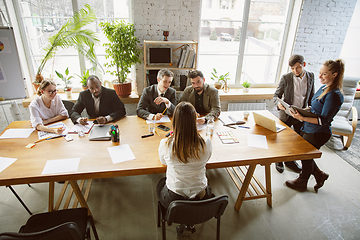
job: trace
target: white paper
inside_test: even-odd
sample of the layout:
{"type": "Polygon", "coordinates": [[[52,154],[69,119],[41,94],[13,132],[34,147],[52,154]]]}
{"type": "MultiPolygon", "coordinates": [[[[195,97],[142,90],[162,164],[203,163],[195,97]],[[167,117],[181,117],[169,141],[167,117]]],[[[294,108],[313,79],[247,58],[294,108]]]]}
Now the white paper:
{"type": "Polygon", "coordinates": [[[0,157],[0,172],[2,172],[4,170],[17,160],[16,158],[10,158],[0,157]]]}
{"type": "Polygon", "coordinates": [[[11,49],[10,42],[8,37],[0,37],[0,54],[7,53],[11,53],[11,49]]]}
{"type": "Polygon", "coordinates": [[[207,128],[207,124],[201,124],[203,125],[197,124],[197,131],[199,131],[207,128]]]}
{"type": "Polygon", "coordinates": [[[93,121],[87,121],[88,125],[76,124],[69,130],[69,133],[79,133],[77,132],[82,131],[84,133],[88,133],[94,124],[93,121]]]}
{"type": "Polygon", "coordinates": [[[152,123],[160,123],[171,122],[168,116],[166,115],[165,115],[159,120],[146,120],[147,124],[152,123]]]}
{"type": "Polygon", "coordinates": [[[268,149],[268,146],[266,136],[264,135],[249,134],[247,135],[248,145],[250,147],[254,147],[259,148],[268,149]]]}
{"type": "Polygon", "coordinates": [[[28,138],[30,135],[34,130],[34,128],[16,128],[12,129],[9,129],[4,132],[0,137],[0,139],[18,138],[28,138]]]}
{"type": "Polygon", "coordinates": [[[74,172],[78,170],[79,162],[80,162],[80,158],[71,158],[69,159],[65,159],[49,160],[47,161],[42,173],[43,174],[54,174],[59,173],[74,172]]]}
{"type": "Polygon", "coordinates": [[[134,154],[133,153],[128,144],[123,144],[125,145],[114,146],[116,147],[111,147],[107,148],[112,160],[112,161],[114,164],[131,160],[134,160],[135,158],[134,154]]]}
{"type": "Polygon", "coordinates": [[[57,128],[62,127],[66,129],[60,135],[58,134],[41,131],[38,131],[38,134],[39,140],[51,137],[52,138],[61,136],[65,136],[68,132],[69,131],[69,127],[67,127],[63,122],[60,122],[52,124],[46,126],[52,128],[57,128]]]}

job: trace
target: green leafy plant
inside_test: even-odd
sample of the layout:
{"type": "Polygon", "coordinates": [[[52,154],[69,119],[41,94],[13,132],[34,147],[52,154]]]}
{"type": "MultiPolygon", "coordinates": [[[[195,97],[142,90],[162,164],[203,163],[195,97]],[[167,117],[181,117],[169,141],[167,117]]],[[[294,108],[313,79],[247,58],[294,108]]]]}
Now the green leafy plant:
{"type": "Polygon", "coordinates": [[[109,73],[117,77],[117,83],[124,83],[130,71],[131,66],[137,63],[142,63],[139,57],[141,52],[137,46],[139,41],[135,35],[135,31],[134,24],[126,23],[122,20],[121,21],[105,22],[101,22],[99,25],[102,29],[109,41],[109,43],[104,43],[103,46],[106,47],[105,54],[106,59],[113,59],[103,66],[110,67],[115,67],[115,71],[106,71],[109,73]]]}
{"type": "Polygon", "coordinates": [[[73,76],[69,76],[69,72],[68,68],[66,68],[65,73],[65,75],[62,74],[55,70],[55,72],[57,75],[64,83],[65,84],[64,91],[70,91],[71,89],[70,83],[71,84],[73,83],[69,80],[73,78],[73,76]]]}
{"type": "Polygon", "coordinates": [[[75,74],[80,78],[80,82],[82,85],[82,87],[87,87],[87,80],[90,75],[90,70],[88,69],[84,71],[83,70],[82,75],[75,74]]]}
{"type": "Polygon", "coordinates": [[[96,68],[97,66],[101,66],[98,61],[94,49],[95,44],[99,42],[99,40],[96,33],[89,29],[83,29],[83,27],[93,22],[96,18],[95,12],[93,10],[90,5],[86,4],[84,8],[80,10],[71,17],[61,28],[58,33],[54,35],[49,38],[49,44],[44,48],[45,54],[38,68],[35,82],[37,83],[41,82],[43,78],[41,74],[48,60],[52,59],[55,55],[58,50],[73,47],[80,53],[88,60],[93,64],[93,68],[96,68]]]}
{"type": "Polygon", "coordinates": [[[229,77],[229,72],[225,73],[227,74],[222,75],[218,75],[218,74],[215,68],[213,68],[213,72],[211,72],[211,79],[217,83],[222,84],[222,83],[227,84],[227,82],[230,78],[229,77]]]}
{"type": "Polygon", "coordinates": [[[243,87],[246,88],[250,88],[251,84],[252,83],[247,80],[245,80],[242,84],[243,87]]]}

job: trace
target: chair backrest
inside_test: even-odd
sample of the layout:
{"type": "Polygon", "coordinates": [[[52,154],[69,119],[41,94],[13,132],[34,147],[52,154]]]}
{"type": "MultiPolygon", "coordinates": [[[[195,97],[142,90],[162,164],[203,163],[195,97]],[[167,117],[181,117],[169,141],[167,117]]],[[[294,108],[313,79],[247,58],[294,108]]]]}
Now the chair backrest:
{"type": "Polygon", "coordinates": [[[214,217],[219,217],[223,214],[226,207],[228,203],[228,195],[219,195],[221,196],[211,198],[206,200],[194,201],[178,200],[171,202],[167,210],[165,218],[169,226],[173,223],[186,224],[192,225],[201,223],[205,222],[214,217]]]}
{"type": "Polygon", "coordinates": [[[70,101],[66,100],[62,100],[63,103],[68,112],[70,118],[71,112],[72,114],[72,109],[74,105],[74,103],[70,101]]]}
{"type": "Polygon", "coordinates": [[[66,240],[83,240],[81,232],[78,227],[76,223],[72,222],[68,222],[59,225],[52,228],[37,232],[31,233],[13,233],[9,232],[0,234],[0,240],[53,240],[57,239],[66,240]]]}
{"type": "Polygon", "coordinates": [[[255,103],[249,102],[247,103],[229,103],[228,106],[228,111],[238,111],[255,110],[266,110],[266,104],[265,102],[261,103],[255,103]]]}
{"type": "Polygon", "coordinates": [[[337,116],[339,116],[348,117],[350,113],[351,108],[353,104],[357,86],[358,86],[360,78],[353,77],[349,77],[345,76],[343,80],[343,87],[344,97],[344,101],[341,107],[341,108],[337,114],[337,116]]]}

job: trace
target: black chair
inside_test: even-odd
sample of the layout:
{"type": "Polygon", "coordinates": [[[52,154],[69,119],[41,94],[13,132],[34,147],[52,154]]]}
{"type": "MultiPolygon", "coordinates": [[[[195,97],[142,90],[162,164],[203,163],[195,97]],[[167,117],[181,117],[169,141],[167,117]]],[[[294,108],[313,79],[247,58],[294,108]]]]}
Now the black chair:
{"type": "Polygon", "coordinates": [[[74,103],[68,100],[62,100],[63,103],[68,112],[70,118],[72,111],[72,109],[74,105],[74,103]]]}
{"type": "Polygon", "coordinates": [[[95,238],[97,240],[99,239],[97,233],[92,217],[93,216],[88,216],[88,212],[87,208],[76,208],[74,209],[68,209],[43,213],[37,214],[30,217],[25,225],[21,227],[19,233],[4,233],[0,234],[0,240],[45,240],[81,240],[90,239],[90,226],[92,227],[95,238]]]}
{"type": "Polygon", "coordinates": [[[169,227],[173,223],[184,224],[189,225],[193,225],[205,222],[209,220],[214,217],[217,219],[217,232],[216,239],[219,240],[220,238],[220,218],[224,211],[228,203],[228,195],[220,195],[222,196],[214,197],[209,199],[197,201],[178,200],[171,202],[167,210],[159,201],[158,204],[158,227],[160,227],[160,221],[162,226],[162,239],[166,240],[166,235],[165,220],[168,224],[169,227]]]}

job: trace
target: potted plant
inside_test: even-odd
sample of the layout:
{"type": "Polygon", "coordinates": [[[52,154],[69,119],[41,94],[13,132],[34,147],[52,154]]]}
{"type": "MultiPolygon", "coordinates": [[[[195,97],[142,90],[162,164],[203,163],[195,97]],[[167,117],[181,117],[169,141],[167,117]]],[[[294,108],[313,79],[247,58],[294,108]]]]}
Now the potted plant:
{"type": "Polygon", "coordinates": [[[98,61],[94,49],[94,45],[99,42],[95,32],[89,29],[83,29],[83,27],[90,23],[92,23],[96,18],[95,12],[93,10],[90,5],[86,4],[84,8],[81,9],[70,18],[68,20],[60,29],[57,34],[50,37],[48,45],[44,48],[45,54],[37,70],[36,77],[35,81],[33,82],[35,87],[36,84],[40,84],[43,79],[42,72],[48,60],[52,59],[56,53],[60,49],[65,49],[69,47],[73,47],[79,52],[84,55],[86,59],[92,63],[94,68],[97,66],[101,66],[98,61]]]}
{"type": "Polygon", "coordinates": [[[71,83],[73,83],[69,80],[74,77],[73,76],[69,76],[69,72],[68,67],[65,71],[65,75],[62,74],[55,70],[55,72],[57,75],[64,83],[65,84],[64,91],[67,97],[67,98],[71,98],[71,94],[72,90],[71,83]]]}
{"type": "Polygon", "coordinates": [[[130,67],[136,63],[141,63],[139,56],[141,52],[137,47],[139,40],[135,37],[135,33],[134,24],[126,23],[122,20],[123,21],[102,22],[98,25],[101,27],[109,41],[109,43],[105,43],[102,45],[106,47],[105,54],[106,59],[112,58],[112,60],[104,64],[104,66],[109,67],[115,67],[115,70],[111,71],[106,71],[110,74],[116,76],[116,79],[112,82],[115,90],[119,96],[124,97],[131,95],[131,81],[127,81],[127,76],[130,72],[130,67]]]}
{"type": "Polygon", "coordinates": [[[245,80],[242,84],[243,88],[243,92],[249,92],[249,87],[250,89],[251,83],[247,80],[245,80]]]}
{"type": "Polygon", "coordinates": [[[89,69],[84,71],[83,70],[82,75],[75,74],[80,78],[80,82],[82,86],[83,91],[84,90],[88,89],[87,82],[87,80],[90,75],[90,71],[89,69]]]}
{"type": "Polygon", "coordinates": [[[222,87],[224,91],[227,92],[226,90],[228,90],[227,82],[230,78],[229,77],[229,72],[223,75],[218,75],[218,74],[215,68],[213,68],[213,72],[211,72],[211,78],[214,82],[215,80],[214,87],[217,89],[221,89],[222,87]],[[225,89],[224,87],[225,85],[225,89]]]}

